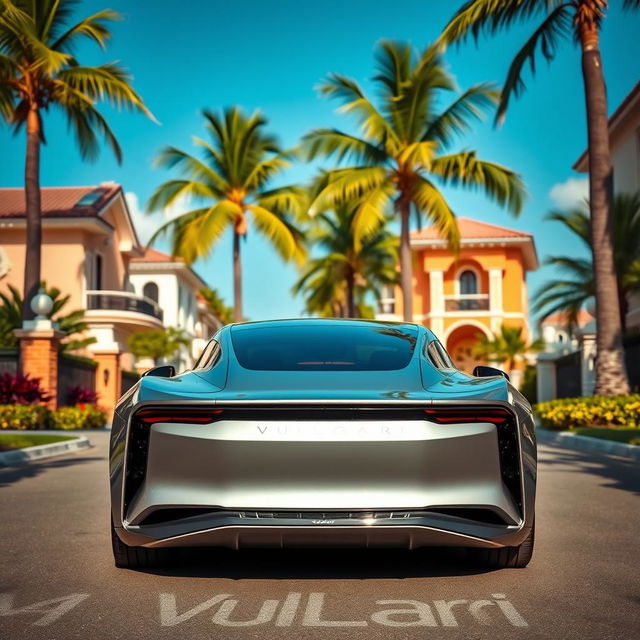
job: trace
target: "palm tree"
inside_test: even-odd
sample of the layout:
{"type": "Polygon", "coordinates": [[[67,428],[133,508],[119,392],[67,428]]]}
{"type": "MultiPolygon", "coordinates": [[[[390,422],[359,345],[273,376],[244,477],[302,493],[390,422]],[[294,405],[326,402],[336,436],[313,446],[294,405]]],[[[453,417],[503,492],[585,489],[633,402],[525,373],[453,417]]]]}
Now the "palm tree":
{"type": "MultiPolygon", "coordinates": [[[[630,294],[640,291],[640,194],[620,194],[613,199],[613,233],[614,259],[618,296],[620,324],[624,333],[630,294]]],[[[574,326],[579,310],[584,306],[585,302],[595,294],[594,269],[590,259],[561,256],[550,256],[545,263],[556,268],[556,272],[564,272],[567,276],[554,279],[541,286],[536,293],[534,310],[540,313],[541,320],[558,311],[567,312],[569,323],[574,326]]],[[[549,214],[548,219],[560,222],[580,240],[588,250],[591,246],[591,231],[588,204],[583,207],[568,211],[555,211],[549,214]]]]}
{"type": "Polygon", "coordinates": [[[74,131],[82,158],[92,160],[97,157],[99,147],[97,134],[102,136],[120,162],[122,158],[120,146],[104,118],[95,107],[96,101],[105,100],[117,106],[136,109],[150,116],[140,97],[131,87],[130,77],[123,68],[114,63],[95,66],[82,66],[72,54],[81,39],[88,38],[103,48],[110,36],[109,23],[120,18],[118,13],[110,10],[102,10],[73,24],[69,23],[75,0],[0,0],[0,113],[16,132],[26,126],[27,140],[25,172],[26,224],[26,257],[25,261],[23,319],[32,318],[30,302],[38,290],[40,281],[41,218],[40,171],[40,146],[45,143],[43,114],[52,106],[57,107],[66,115],[70,128],[74,131]]]}
{"type": "Polygon", "coordinates": [[[522,337],[522,327],[511,327],[502,325],[500,329],[499,333],[490,338],[482,334],[478,335],[478,343],[473,350],[474,355],[507,365],[510,375],[515,370],[517,362],[521,361],[526,352],[537,351],[541,350],[544,345],[543,341],[539,339],[528,344],[522,337]]]}
{"type": "MultiPolygon", "coordinates": [[[[445,45],[464,40],[471,34],[476,40],[482,32],[494,33],[534,18],[541,20],[534,32],[514,58],[507,75],[497,111],[497,120],[502,119],[506,112],[510,98],[524,92],[523,69],[527,64],[535,71],[536,56],[541,55],[549,62],[555,57],[560,41],[570,39],[580,44],[582,55],[582,69],[585,91],[588,128],[590,200],[591,206],[591,234],[595,287],[597,325],[596,394],[603,395],[629,393],[629,385],[625,368],[615,271],[611,206],[612,169],[610,158],[606,90],[599,44],[599,30],[608,5],[608,0],[467,0],[448,23],[439,40],[445,45]]],[[[640,0],[623,0],[626,9],[640,9],[640,0]]]]}
{"type": "Polygon", "coordinates": [[[304,190],[290,185],[267,190],[267,184],[288,165],[289,153],[281,150],[275,137],[262,131],[268,122],[258,113],[247,117],[237,106],[225,110],[221,116],[204,110],[205,126],[212,142],[198,138],[194,141],[202,150],[203,160],[174,147],[166,147],[157,158],[157,164],[166,168],[178,167],[185,177],[166,181],[156,189],[148,203],[148,211],[165,208],[185,197],[199,201],[203,206],[189,211],[164,224],[152,237],[150,244],[168,230],[172,235],[172,253],[181,257],[189,264],[208,254],[227,227],[233,227],[234,318],[236,322],[242,321],[242,278],[240,252],[240,240],[247,235],[249,213],[257,231],[269,240],[284,260],[303,261],[305,254],[302,235],[291,218],[301,216],[307,210],[304,190]]]}
{"type": "Polygon", "coordinates": [[[398,239],[381,225],[361,243],[357,244],[353,231],[353,217],[358,204],[338,204],[334,210],[315,215],[308,236],[310,245],[323,249],[323,255],[307,262],[301,276],[292,289],[294,294],[303,294],[306,299],[306,311],[324,316],[353,317],[370,317],[373,311],[366,302],[366,294],[372,292],[378,297],[381,287],[396,284],[398,239]]]}
{"type": "Polygon", "coordinates": [[[310,159],[320,154],[354,161],[356,165],[329,171],[327,185],[315,200],[313,209],[329,208],[357,197],[360,201],[353,218],[354,236],[359,243],[383,221],[386,207],[392,199],[396,216],[400,219],[400,274],[405,320],[412,320],[412,265],[409,239],[410,217],[413,210],[417,219],[425,215],[456,250],[459,238],[455,215],[438,186],[456,185],[483,190],[490,197],[516,214],[520,211],[525,190],[519,175],[501,165],[479,159],[474,151],[447,152],[455,136],[469,130],[472,120],[482,117],[482,110],[494,103],[497,93],[487,84],[475,85],[455,97],[449,106],[440,112],[436,106],[442,98],[455,89],[454,81],[444,68],[443,60],[434,47],[430,47],[418,58],[410,45],[383,40],[379,46],[377,57],[378,73],[373,79],[380,92],[380,108],[376,107],[354,80],[333,73],[319,88],[321,95],[336,98],[344,102],[340,111],[354,115],[359,121],[361,138],[335,129],[317,129],[306,135],[302,143],[310,159]]]}

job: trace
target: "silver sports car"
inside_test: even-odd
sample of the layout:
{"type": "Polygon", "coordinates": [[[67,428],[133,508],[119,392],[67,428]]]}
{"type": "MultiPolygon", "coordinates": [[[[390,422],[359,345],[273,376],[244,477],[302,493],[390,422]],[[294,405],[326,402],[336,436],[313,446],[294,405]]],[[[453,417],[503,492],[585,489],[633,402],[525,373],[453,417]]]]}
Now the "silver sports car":
{"type": "Polygon", "coordinates": [[[525,567],[533,551],[536,472],[536,442],[530,405],[498,369],[478,366],[473,377],[458,371],[434,333],[421,325],[372,321],[303,319],[227,325],[208,344],[192,370],[178,375],[168,366],[154,368],[120,399],[115,411],[110,450],[112,541],[117,567],[149,567],[167,562],[174,547],[393,547],[464,546],[487,567],[525,567]]]}

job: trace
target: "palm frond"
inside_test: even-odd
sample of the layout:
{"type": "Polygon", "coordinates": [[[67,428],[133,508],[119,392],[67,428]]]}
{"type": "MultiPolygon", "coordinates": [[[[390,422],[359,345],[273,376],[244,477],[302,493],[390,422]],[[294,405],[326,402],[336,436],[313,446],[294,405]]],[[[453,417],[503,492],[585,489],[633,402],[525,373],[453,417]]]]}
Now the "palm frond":
{"type": "Polygon", "coordinates": [[[539,14],[560,3],[558,0],[550,0],[546,1],[534,0],[467,0],[454,15],[443,31],[438,40],[440,45],[444,46],[464,40],[470,35],[477,41],[482,32],[487,32],[491,34],[515,23],[528,20],[535,15],[539,14]]]}
{"type": "Polygon", "coordinates": [[[486,109],[494,105],[498,101],[499,93],[491,83],[483,83],[471,87],[462,93],[451,105],[438,115],[429,123],[421,140],[434,140],[445,148],[451,143],[454,136],[463,134],[470,129],[472,119],[481,120],[486,109]]]}
{"type": "Polygon", "coordinates": [[[293,260],[300,265],[306,257],[303,234],[290,223],[286,218],[255,204],[250,204],[246,207],[251,211],[256,229],[269,240],[276,250],[285,261],[293,260]]]}
{"type": "Polygon", "coordinates": [[[189,266],[197,259],[207,257],[211,250],[226,228],[236,220],[243,213],[238,205],[228,200],[223,200],[210,206],[190,211],[163,224],[153,235],[149,241],[151,246],[158,238],[170,231],[172,235],[172,255],[182,257],[189,266]]]}
{"type": "Polygon", "coordinates": [[[411,196],[415,207],[429,219],[438,230],[441,237],[447,241],[452,250],[458,252],[460,237],[455,214],[442,194],[433,183],[423,177],[416,177],[411,186],[411,196]]]}
{"type": "Polygon", "coordinates": [[[370,190],[361,198],[355,201],[355,205],[352,224],[352,230],[354,241],[354,248],[356,252],[360,251],[364,242],[368,239],[385,224],[386,220],[387,207],[390,201],[394,188],[390,180],[385,180],[376,187],[370,190]]]}
{"type": "Polygon", "coordinates": [[[202,161],[190,154],[172,146],[165,146],[155,158],[154,165],[168,169],[176,167],[182,170],[192,180],[205,183],[210,187],[210,196],[222,198],[230,187],[229,183],[214,169],[202,161]]]}
{"type": "Polygon", "coordinates": [[[218,191],[212,188],[210,184],[204,183],[196,180],[176,179],[166,181],[155,189],[147,204],[147,212],[155,212],[161,210],[165,210],[173,205],[181,198],[185,197],[199,199],[219,199],[218,191]]]}
{"type": "Polygon", "coordinates": [[[106,42],[112,35],[106,23],[121,19],[120,14],[110,9],[106,9],[97,12],[83,19],[68,29],[59,37],[55,40],[51,46],[52,49],[66,52],[72,52],[77,40],[83,37],[85,37],[93,41],[104,50],[106,42]]]}
{"type": "Polygon", "coordinates": [[[362,90],[356,82],[339,74],[331,74],[325,83],[319,86],[320,95],[339,99],[343,102],[343,106],[339,108],[339,112],[353,114],[359,122],[364,136],[376,143],[384,142],[385,144],[395,148],[400,144],[396,134],[383,116],[366,97],[362,90]]]}
{"type": "Polygon", "coordinates": [[[517,216],[520,212],[526,195],[525,186],[519,174],[501,165],[477,159],[475,151],[467,151],[459,153],[441,156],[433,160],[431,171],[440,177],[444,184],[456,185],[482,189],[488,197],[494,200],[517,216]]]}
{"type": "Polygon", "coordinates": [[[347,158],[359,164],[374,164],[386,161],[387,156],[383,149],[363,139],[345,133],[336,129],[315,129],[304,136],[301,147],[306,154],[309,161],[320,155],[328,157],[335,156],[338,164],[347,158]]]}
{"type": "Polygon", "coordinates": [[[538,49],[547,62],[551,61],[554,57],[561,39],[569,35],[573,25],[572,15],[575,9],[567,2],[556,7],[546,18],[516,55],[509,69],[501,94],[496,114],[496,121],[500,122],[504,117],[512,94],[517,97],[526,89],[522,76],[524,66],[529,63],[531,73],[535,74],[536,56],[538,49]]]}
{"type": "Polygon", "coordinates": [[[342,203],[363,198],[370,192],[380,187],[387,178],[387,170],[382,167],[356,167],[347,169],[338,169],[327,173],[327,181],[326,185],[314,200],[311,206],[312,211],[331,209],[342,203]]]}
{"type": "Polygon", "coordinates": [[[102,65],[93,67],[73,66],[61,70],[57,75],[57,79],[89,97],[93,101],[105,99],[118,108],[135,108],[154,120],[151,113],[144,104],[141,98],[130,84],[132,76],[114,62],[102,65]]]}
{"type": "Polygon", "coordinates": [[[303,188],[293,185],[289,185],[261,192],[259,196],[256,200],[256,204],[268,210],[280,215],[291,214],[295,220],[301,220],[306,219],[310,204],[308,192],[303,188]]]}

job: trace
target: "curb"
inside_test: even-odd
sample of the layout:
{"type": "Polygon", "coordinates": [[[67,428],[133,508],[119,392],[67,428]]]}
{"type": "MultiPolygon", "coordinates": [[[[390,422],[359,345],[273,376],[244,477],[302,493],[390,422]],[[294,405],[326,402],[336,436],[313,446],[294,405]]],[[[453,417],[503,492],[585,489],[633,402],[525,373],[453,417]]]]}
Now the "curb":
{"type": "Polygon", "coordinates": [[[90,448],[92,445],[86,437],[82,436],[71,440],[9,451],[0,452],[0,467],[32,462],[77,451],[90,448]]]}
{"type": "Polygon", "coordinates": [[[576,450],[594,452],[621,457],[631,460],[640,461],[640,446],[633,445],[565,432],[555,432],[541,428],[537,428],[536,432],[542,444],[554,444],[576,450]]]}

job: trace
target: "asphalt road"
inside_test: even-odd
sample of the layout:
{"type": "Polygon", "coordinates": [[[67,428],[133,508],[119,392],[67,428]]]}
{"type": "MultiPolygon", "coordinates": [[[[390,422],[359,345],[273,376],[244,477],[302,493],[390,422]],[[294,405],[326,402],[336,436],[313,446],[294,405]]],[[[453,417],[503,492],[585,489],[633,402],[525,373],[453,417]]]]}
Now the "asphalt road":
{"type": "Polygon", "coordinates": [[[532,563],[525,570],[471,571],[459,558],[431,552],[345,551],[247,551],[199,552],[188,555],[178,569],[160,572],[118,570],[113,566],[108,529],[107,433],[92,433],[95,448],[65,457],[0,471],[0,640],[15,639],[183,638],[189,640],[228,638],[450,638],[533,638],[586,639],[637,638],[640,632],[640,467],[614,458],[542,446],[537,518],[537,545],[532,563]]]}

